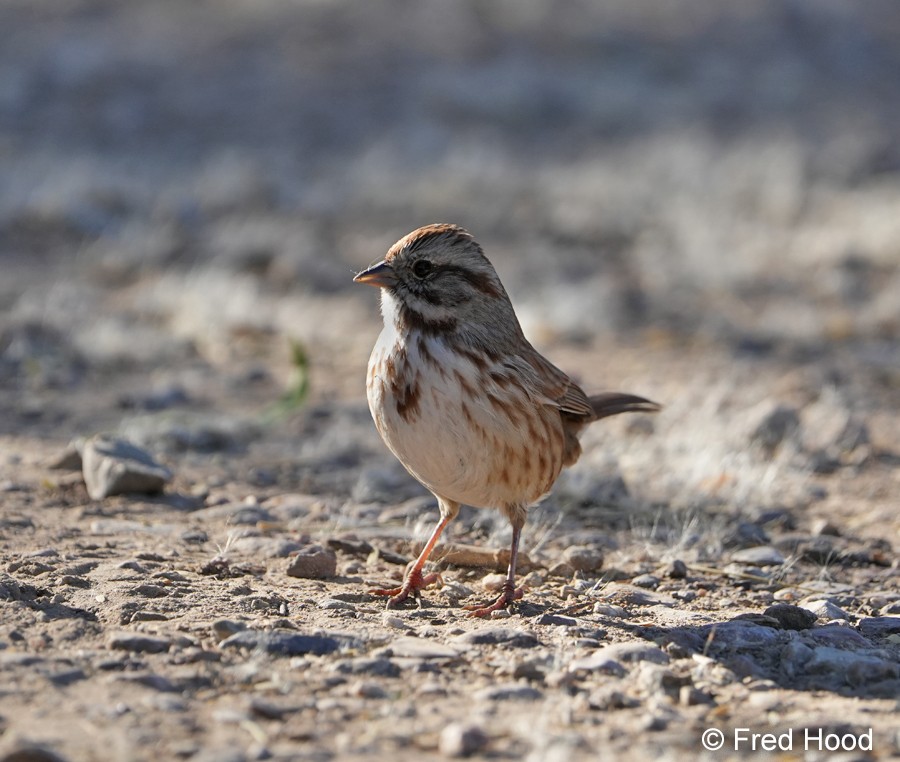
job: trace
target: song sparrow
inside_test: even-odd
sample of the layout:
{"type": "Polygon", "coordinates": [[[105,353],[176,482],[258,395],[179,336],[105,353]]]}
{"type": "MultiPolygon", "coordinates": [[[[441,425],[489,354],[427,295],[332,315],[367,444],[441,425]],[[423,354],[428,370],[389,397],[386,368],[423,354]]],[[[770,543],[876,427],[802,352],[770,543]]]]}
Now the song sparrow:
{"type": "Polygon", "coordinates": [[[513,525],[509,567],[501,596],[489,606],[469,608],[474,616],[485,616],[508,605],[523,594],[515,585],[516,561],[520,535],[529,507],[549,492],[564,466],[574,464],[582,452],[577,436],[588,423],[623,412],[655,412],[660,406],[634,394],[607,393],[588,397],[578,385],[536,351],[525,338],[510,301],[494,269],[470,233],[455,225],[434,223],[409,233],[390,248],[384,260],[356,275],[355,282],[381,287],[381,311],[385,322],[368,364],[367,398],[376,427],[389,448],[411,474],[437,497],[441,517],[417,560],[409,566],[400,587],[371,592],[391,597],[387,605],[395,606],[439,579],[438,574],[422,574],[426,561],[445,527],[457,514],[461,504],[501,510],[513,525]]]}

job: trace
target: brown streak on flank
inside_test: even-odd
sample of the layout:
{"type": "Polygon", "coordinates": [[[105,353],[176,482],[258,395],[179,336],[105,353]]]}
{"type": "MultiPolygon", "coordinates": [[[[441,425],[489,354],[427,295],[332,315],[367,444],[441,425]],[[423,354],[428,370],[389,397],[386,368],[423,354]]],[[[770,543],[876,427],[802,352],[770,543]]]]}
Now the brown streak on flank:
{"type": "Polygon", "coordinates": [[[514,423],[518,423],[522,416],[522,412],[516,404],[512,400],[503,398],[489,392],[487,394],[490,405],[497,409],[508,419],[514,423]]]}
{"type": "Polygon", "coordinates": [[[512,384],[512,380],[508,374],[495,370],[488,371],[488,377],[498,386],[503,389],[507,388],[512,384]]]}
{"type": "Polygon", "coordinates": [[[418,415],[421,390],[418,374],[411,382],[407,383],[400,393],[396,395],[396,408],[397,412],[404,421],[409,422],[418,415]]]}
{"type": "Polygon", "coordinates": [[[478,396],[475,388],[468,380],[462,372],[455,370],[454,375],[458,384],[460,385],[464,396],[471,398],[477,398],[478,396]]]}
{"type": "Polygon", "coordinates": [[[434,355],[429,347],[426,337],[421,333],[417,334],[416,346],[421,358],[432,367],[439,372],[442,379],[447,379],[447,372],[434,355]]]}
{"type": "Polygon", "coordinates": [[[510,485],[510,481],[509,466],[506,464],[504,464],[499,476],[501,483],[508,486],[510,485]]]}
{"type": "Polygon", "coordinates": [[[480,429],[480,427],[472,414],[468,404],[466,402],[462,402],[462,408],[463,416],[467,424],[474,429],[480,429]]]}
{"type": "Polygon", "coordinates": [[[484,373],[488,366],[488,362],[485,358],[485,353],[470,349],[466,347],[457,346],[456,351],[470,361],[479,373],[484,373]]]}
{"type": "Polygon", "coordinates": [[[538,471],[540,476],[541,482],[546,481],[545,475],[548,470],[549,463],[546,455],[542,449],[538,453],[538,471]]]}

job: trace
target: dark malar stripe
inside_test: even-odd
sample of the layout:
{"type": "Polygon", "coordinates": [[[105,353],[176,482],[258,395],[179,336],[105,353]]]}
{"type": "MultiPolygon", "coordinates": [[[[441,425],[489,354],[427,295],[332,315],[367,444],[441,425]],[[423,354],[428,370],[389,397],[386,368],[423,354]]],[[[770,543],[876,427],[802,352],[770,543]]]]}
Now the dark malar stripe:
{"type": "Polygon", "coordinates": [[[420,313],[410,308],[402,303],[399,312],[401,328],[412,331],[418,331],[428,336],[432,336],[445,335],[456,331],[457,327],[457,320],[450,318],[442,320],[429,320],[420,313]]]}

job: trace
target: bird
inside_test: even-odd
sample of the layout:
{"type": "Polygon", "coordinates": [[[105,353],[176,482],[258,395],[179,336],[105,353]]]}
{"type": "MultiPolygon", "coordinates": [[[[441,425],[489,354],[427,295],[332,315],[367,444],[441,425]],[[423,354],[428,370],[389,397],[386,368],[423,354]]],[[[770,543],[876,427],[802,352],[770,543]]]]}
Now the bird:
{"type": "Polygon", "coordinates": [[[511,522],[512,534],[507,574],[499,597],[490,604],[465,607],[473,617],[487,617],[519,600],[524,592],[516,586],[516,566],[520,538],[529,508],[548,494],[564,467],[574,464],[582,453],[578,436],[589,423],[625,412],[648,413],[660,410],[662,406],[638,395],[610,392],[588,396],[578,384],[538,352],[525,337],[512,304],[494,268],[470,232],[455,224],[440,223],[423,226],[398,239],[382,260],[355,275],[354,282],[380,288],[383,327],[368,361],[366,391],[371,414],[382,440],[410,474],[437,498],[440,518],[419,556],[408,565],[400,586],[369,591],[388,598],[387,606],[394,609],[412,596],[421,605],[420,591],[442,579],[438,573],[425,573],[425,566],[441,535],[463,505],[500,511],[511,522]]]}

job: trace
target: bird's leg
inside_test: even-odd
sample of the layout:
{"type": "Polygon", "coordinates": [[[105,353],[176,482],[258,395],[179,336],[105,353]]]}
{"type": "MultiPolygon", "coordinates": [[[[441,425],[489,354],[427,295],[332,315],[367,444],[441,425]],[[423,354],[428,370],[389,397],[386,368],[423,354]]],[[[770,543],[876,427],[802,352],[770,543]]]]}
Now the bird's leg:
{"type": "Polygon", "coordinates": [[[442,582],[441,574],[437,573],[423,574],[423,569],[433,549],[445,528],[458,512],[459,505],[446,503],[439,499],[441,512],[441,517],[426,544],[416,560],[407,567],[401,586],[395,588],[369,590],[370,594],[389,597],[387,608],[394,608],[406,600],[411,594],[418,599],[420,591],[435,582],[442,582]]]}
{"type": "Polygon", "coordinates": [[[515,583],[516,567],[518,548],[521,530],[524,522],[524,518],[520,521],[512,520],[512,535],[509,565],[506,579],[503,586],[501,595],[493,604],[483,607],[475,605],[463,607],[470,612],[469,617],[488,617],[492,612],[504,609],[516,600],[520,599],[523,594],[522,588],[516,588],[515,583]]]}

